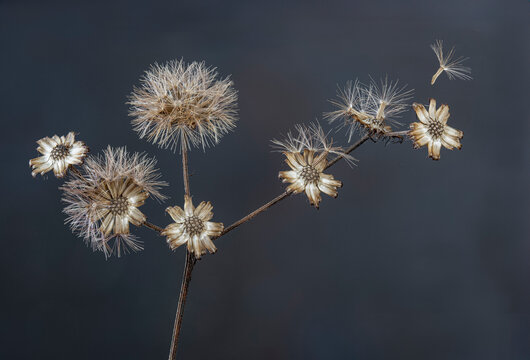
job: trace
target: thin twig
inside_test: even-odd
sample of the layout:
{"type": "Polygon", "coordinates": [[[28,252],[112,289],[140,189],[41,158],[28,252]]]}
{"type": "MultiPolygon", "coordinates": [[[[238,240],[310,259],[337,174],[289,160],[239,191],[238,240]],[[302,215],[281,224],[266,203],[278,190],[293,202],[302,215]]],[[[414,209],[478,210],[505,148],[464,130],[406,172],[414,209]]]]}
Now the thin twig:
{"type": "MultiPolygon", "coordinates": [[[[282,200],[288,197],[293,192],[284,192],[265,204],[232,224],[224,229],[224,230],[218,238],[222,236],[244,223],[250,220],[259,214],[265,211],[282,200]]],[[[366,134],[359,140],[347,149],[346,148],[345,154],[349,154],[369,139],[371,138],[371,134],[366,134]]],[[[343,156],[339,155],[330,161],[326,167],[326,169],[332,166],[343,158],[343,156]]]]}
{"type": "MultiPolygon", "coordinates": [[[[367,133],[360,139],[355,143],[348,148],[347,150],[343,153],[348,154],[355,150],[356,149],[369,139],[371,138],[371,134],[367,133]]],[[[327,169],[343,158],[343,156],[339,155],[329,162],[325,168],[326,169],[327,169]]]]}
{"type": "Polygon", "coordinates": [[[164,230],[163,228],[151,223],[147,221],[145,221],[142,225],[146,227],[151,229],[160,233],[164,230]]]}
{"type": "Polygon", "coordinates": [[[269,208],[280,201],[287,197],[292,193],[286,191],[281,194],[262,206],[229,226],[225,228],[219,237],[220,237],[244,223],[250,220],[262,212],[266,211],[269,208]]]}

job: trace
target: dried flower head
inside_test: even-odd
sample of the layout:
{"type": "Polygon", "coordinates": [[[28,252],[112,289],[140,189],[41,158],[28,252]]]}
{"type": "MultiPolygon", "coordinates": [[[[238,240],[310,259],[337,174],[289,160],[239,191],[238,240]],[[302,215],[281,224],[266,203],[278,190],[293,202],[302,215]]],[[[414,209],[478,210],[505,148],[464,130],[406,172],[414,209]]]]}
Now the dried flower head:
{"type": "Polygon", "coordinates": [[[66,204],[64,212],[67,216],[66,223],[70,224],[71,230],[80,235],[95,250],[103,251],[106,257],[114,253],[118,256],[125,252],[142,250],[142,244],[130,233],[129,222],[140,227],[146,220],[145,215],[138,209],[150,195],[159,200],[165,199],[159,192],[161,187],[168,184],[159,180],[159,176],[155,168],[156,160],[138,153],[130,154],[123,148],[114,149],[109,146],[102,156],[88,158],[81,171],[63,185],[63,200],[66,204]]]}
{"type": "Polygon", "coordinates": [[[65,136],[60,136],[55,135],[51,137],[46,137],[37,141],[38,147],[37,149],[43,156],[29,160],[29,164],[32,168],[32,176],[34,177],[39,173],[43,175],[53,169],[55,177],[61,178],[66,174],[70,166],[82,164],[85,157],[89,149],[82,141],[75,141],[75,136],[74,132],[70,132],[65,136]]]}
{"type": "Polygon", "coordinates": [[[347,128],[348,141],[350,141],[356,130],[361,130],[369,132],[376,136],[384,136],[392,131],[391,125],[400,123],[395,119],[403,112],[407,110],[408,106],[408,102],[411,98],[413,90],[406,90],[406,86],[399,86],[398,81],[392,82],[385,78],[378,83],[372,79],[369,85],[362,84],[357,79],[353,82],[348,82],[344,89],[339,88],[338,93],[338,99],[329,101],[339,109],[324,114],[325,118],[331,123],[340,120],[339,128],[347,128]]]}
{"type": "Polygon", "coordinates": [[[141,88],[135,88],[130,97],[130,116],[134,117],[132,124],[135,131],[143,138],[164,148],[176,149],[178,144],[185,150],[189,149],[191,145],[197,147],[201,145],[203,149],[211,144],[217,144],[221,137],[234,128],[237,118],[237,92],[233,87],[233,83],[229,78],[219,79],[215,68],[206,67],[204,63],[193,62],[188,65],[181,61],[171,61],[163,65],[155,64],[147,71],[141,80],[142,84],[141,88]]]}
{"type": "Polygon", "coordinates": [[[440,150],[442,145],[446,148],[451,150],[454,148],[461,149],[461,145],[460,140],[463,136],[463,132],[455,129],[446,124],[449,117],[449,106],[444,104],[436,110],[436,99],[430,99],[429,110],[428,112],[423,105],[415,103],[412,105],[420,122],[412,123],[410,126],[411,130],[408,134],[414,142],[414,147],[417,148],[427,145],[429,156],[434,160],[439,160],[440,156],[440,150]]]}
{"type": "Polygon", "coordinates": [[[296,125],[296,134],[289,132],[284,140],[273,140],[273,145],[283,153],[286,157],[286,162],[292,170],[279,172],[279,177],[282,181],[291,183],[286,190],[295,194],[305,192],[311,204],[318,208],[321,200],[320,192],[323,192],[333,197],[338,197],[337,188],[342,186],[342,182],[334,179],[332,175],[322,173],[326,168],[328,163],[327,156],[330,154],[335,154],[342,157],[350,163],[353,163],[354,158],[347,154],[339,147],[332,147],[332,140],[328,140],[326,135],[320,125],[313,123],[308,126],[300,125],[296,125]]]}
{"type": "Polygon", "coordinates": [[[473,78],[469,75],[471,72],[471,68],[462,65],[464,61],[468,59],[463,57],[454,58],[454,46],[444,57],[443,50],[443,40],[436,40],[434,44],[431,45],[431,48],[434,52],[439,62],[439,68],[433,76],[431,81],[431,85],[433,85],[441,73],[445,71],[447,75],[450,80],[456,79],[469,80],[473,78]]]}
{"type": "Polygon", "coordinates": [[[184,202],[184,210],[178,206],[170,207],[166,209],[174,221],[163,230],[161,234],[167,236],[167,241],[171,249],[175,249],[180,246],[186,243],[189,251],[193,253],[197,259],[208,251],[214,254],[217,250],[210,237],[216,237],[220,236],[224,228],[222,223],[217,223],[208,221],[213,217],[212,211],[213,207],[210,202],[202,202],[195,208],[192,203],[191,197],[186,195],[184,202]]]}

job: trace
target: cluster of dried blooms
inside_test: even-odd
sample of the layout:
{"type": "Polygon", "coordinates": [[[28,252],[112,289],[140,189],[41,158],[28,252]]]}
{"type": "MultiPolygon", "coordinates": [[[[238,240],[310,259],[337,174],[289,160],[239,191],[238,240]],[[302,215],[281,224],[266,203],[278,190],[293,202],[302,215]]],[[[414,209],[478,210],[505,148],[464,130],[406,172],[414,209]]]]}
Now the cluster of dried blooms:
{"type": "MultiPolygon", "coordinates": [[[[86,157],[89,148],[71,132],[64,136],[46,137],[37,141],[40,157],[30,160],[33,176],[53,171],[56,177],[63,177],[71,170],[71,177],[61,186],[68,224],[92,249],[102,251],[106,255],[142,250],[142,245],[130,232],[130,224],[137,226],[145,225],[148,218],[138,209],[148,197],[164,200],[160,190],[165,185],[155,168],[156,160],[137,153],[131,155],[123,148],[107,148],[101,156],[86,157]]],[[[198,62],[186,64],[182,60],[153,65],[141,79],[141,86],[134,88],[129,101],[133,127],[139,136],[161,147],[185,152],[194,147],[204,148],[219,142],[222,136],[234,128],[237,120],[237,93],[229,77],[220,78],[216,70],[198,62]]],[[[463,132],[448,126],[449,105],[442,105],[437,109],[435,100],[431,98],[428,111],[422,104],[411,104],[420,122],[410,123],[410,131],[396,132],[395,127],[402,124],[397,119],[410,108],[413,91],[385,77],[379,82],[372,79],[366,85],[355,79],[339,90],[337,99],[330,101],[337,109],[324,114],[324,118],[345,132],[349,143],[357,132],[369,135],[372,140],[409,137],[416,148],[427,146],[429,157],[439,160],[441,147],[460,149],[463,132]]],[[[272,140],[273,146],[284,154],[289,170],[279,172],[279,178],[288,183],[287,192],[294,194],[305,193],[311,204],[318,208],[321,201],[321,192],[336,198],[343,183],[325,172],[331,154],[352,163],[355,159],[341,147],[333,145],[333,141],[317,122],[307,125],[299,125],[282,140],[272,140]]],[[[161,231],[172,250],[186,243],[188,248],[198,258],[207,251],[215,253],[216,249],[211,239],[221,235],[223,224],[210,222],[212,205],[204,201],[194,209],[190,196],[186,194],[183,209],[178,206],[168,207],[167,211],[175,222],[161,231]]],[[[443,71],[451,78],[470,79],[470,69],[462,65],[464,58],[454,59],[454,48],[444,55],[441,41],[437,41],[431,46],[437,57],[440,67],[431,80],[432,85],[443,71]]]]}
{"type": "MultiPolygon", "coordinates": [[[[366,140],[411,139],[415,148],[427,146],[429,157],[439,160],[441,147],[460,149],[463,132],[448,126],[449,106],[444,104],[437,108],[435,99],[431,99],[428,110],[421,104],[413,103],[412,107],[419,121],[410,124],[410,130],[396,131],[395,127],[400,126],[399,118],[410,108],[413,91],[395,81],[385,78],[380,81],[371,80],[367,85],[355,79],[339,90],[337,99],[331,101],[336,110],[324,114],[324,118],[344,132],[349,143],[358,131],[364,137],[349,148],[338,147],[319,124],[298,125],[281,140],[272,140],[273,147],[285,155],[285,161],[290,169],[279,172],[279,179],[288,184],[283,194],[227,228],[222,223],[210,221],[213,216],[211,202],[202,202],[194,208],[188,184],[185,191],[183,207],[171,206],[166,209],[174,222],[164,228],[151,224],[139,209],[150,196],[160,201],[166,199],[159,191],[166,185],[155,167],[156,161],[144,154],[130,153],[124,148],[108,148],[99,156],[87,156],[89,149],[82,141],[76,141],[73,131],[64,136],[46,137],[37,141],[40,157],[30,160],[33,176],[39,173],[43,175],[52,170],[57,178],[69,176],[62,186],[66,222],[93,250],[102,252],[107,256],[142,250],[142,244],[131,232],[130,224],[148,227],[164,235],[171,250],[186,244],[188,254],[197,259],[207,252],[213,253],[217,250],[213,241],[240,224],[247,221],[289,195],[305,193],[311,205],[318,208],[322,200],[321,192],[335,198],[343,183],[324,171],[341,159],[351,164],[356,160],[349,153],[366,140]]],[[[187,152],[194,148],[204,148],[218,143],[222,136],[234,129],[237,119],[237,93],[229,77],[220,78],[215,69],[196,62],[171,61],[163,65],[155,64],[142,77],[140,86],[134,88],[129,100],[133,128],[139,136],[158,146],[181,151],[184,179],[187,184],[187,152]]],[[[444,56],[441,40],[432,45],[440,66],[432,78],[432,85],[443,71],[452,79],[470,79],[470,69],[462,65],[464,58],[454,58],[454,47],[444,56]]]]}

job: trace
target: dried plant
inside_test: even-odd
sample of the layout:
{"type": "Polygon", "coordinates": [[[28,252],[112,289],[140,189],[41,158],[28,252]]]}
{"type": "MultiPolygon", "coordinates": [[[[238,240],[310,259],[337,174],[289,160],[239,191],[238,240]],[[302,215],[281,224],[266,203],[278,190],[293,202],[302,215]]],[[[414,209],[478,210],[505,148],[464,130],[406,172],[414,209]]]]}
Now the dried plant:
{"type": "Polygon", "coordinates": [[[207,68],[204,63],[193,62],[186,65],[182,60],[169,62],[163,65],[155,64],[147,71],[141,80],[142,86],[134,89],[130,97],[130,116],[134,117],[132,123],[139,136],[164,148],[176,149],[178,144],[186,150],[192,146],[205,148],[211,144],[217,144],[222,136],[234,128],[237,118],[237,110],[236,106],[237,94],[229,78],[219,79],[215,68],[207,68]]]}
{"type": "Polygon", "coordinates": [[[217,250],[210,237],[218,237],[224,229],[223,224],[208,221],[213,217],[212,211],[213,207],[210,202],[202,202],[195,208],[192,203],[191,197],[185,194],[184,209],[180,208],[179,206],[169,207],[166,210],[175,222],[166,227],[161,233],[161,235],[167,236],[167,241],[171,249],[175,249],[183,244],[187,244],[188,251],[194,254],[198,260],[207,251],[214,254],[217,250]]]}
{"type": "Polygon", "coordinates": [[[357,130],[373,134],[379,137],[384,137],[393,131],[392,125],[400,125],[396,119],[401,114],[407,110],[409,106],[408,101],[412,98],[413,90],[407,90],[405,85],[400,87],[398,81],[392,82],[386,77],[378,83],[372,79],[369,85],[365,85],[357,80],[348,82],[344,88],[339,88],[336,99],[330,101],[337,109],[331,112],[325,113],[324,117],[331,123],[339,121],[338,129],[346,128],[349,142],[357,130]]]}
{"type": "Polygon", "coordinates": [[[461,149],[461,145],[460,140],[463,136],[463,132],[455,129],[446,124],[449,117],[449,106],[444,104],[436,110],[436,99],[430,99],[429,110],[428,112],[422,104],[413,103],[413,107],[420,122],[415,122],[410,125],[411,130],[409,136],[413,139],[415,148],[418,148],[427,145],[429,156],[434,160],[439,160],[441,147],[442,145],[446,148],[451,150],[454,148],[461,149]]]}
{"type": "Polygon", "coordinates": [[[433,76],[431,80],[431,85],[433,85],[441,73],[445,72],[450,80],[457,79],[467,80],[471,80],[472,78],[469,74],[471,73],[471,69],[463,65],[463,62],[467,60],[468,58],[461,57],[455,58],[454,53],[455,48],[453,47],[444,57],[443,48],[443,40],[436,40],[434,44],[431,45],[431,48],[435,53],[439,63],[439,68],[433,76]]]}
{"type": "MultiPolygon", "coordinates": [[[[103,252],[106,257],[141,250],[143,245],[131,232],[131,225],[148,227],[164,237],[172,251],[186,244],[186,259],[173,330],[169,359],[175,359],[186,300],[194,266],[199,258],[208,252],[215,253],[218,239],[294,194],[305,193],[311,205],[319,208],[322,192],[335,198],[343,183],[327,173],[328,169],[343,159],[352,166],[357,161],[350,154],[369,140],[376,142],[382,140],[410,138],[415,148],[427,145],[430,158],[438,160],[441,147],[460,149],[463,133],[448,126],[449,108],[446,104],[436,109],[436,101],[431,99],[428,112],[420,103],[412,105],[420,122],[411,123],[408,130],[397,129],[401,124],[397,120],[410,106],[413,91],[385,78],[379,82],[372,80],[366,85],[354,80],[338,91],[338,99],[331,101],[336,110],[325,114],[330,123],[338,123],[338,130],[345,130],[349,143],[358,129],[362,136],[347,148],[336,145],[319,123],[299,124],[281,140],[272,140],[273,149],[282,153],[290,170],[279,171],[279,178],[289,184],[281,194],[226,227],[221,222],[211,222],[213,206],[208,202],[201,202],[197,207],[193,207],[188,170],[188,152],[194,147],[204,148],[218,142],[222,136],[234,128],[237,116],[236,107],[237,93],[228,77],[219,80],[215,69],[196,62],[187,65],[182,61],[173,61],[162,65],[154,64],[141,79],[142,86],[134,89],[130,99],[132,123],[140,138],[145,138],[163,148],[180,149],[184,189],[184,207],[170,206],[166,210],[174,221],[163,228],[148,222],[146,215],[139,209],[150,196],[162,202],[165,198],[159,191],[165,185],[155,167],[156,161],[143,154],[127,152],[125,148],[107,148],[102,155],[85,157],[88,149],[81,141],[74,141],[74,134],[70,133],[65,137],[44,138],[38,141],[41,157],[30,160],[33,176],[53,170],[57,177],[69,176],[62,186],[66,223],[94,250],[103,252]]],[[[453,52],[443,59],[440,42],[440,57],[447,68],[453,52]]]]}
{"type": "Polygon", "coordinates": [[[295,194],[305,192],[311,204],[318,208],[321,200],[320,191],[335,198],[338,196],[337,188],[342,186],[342,182],[335,180],[333,176],[328,174],[322,173],[328,164],[328,155],[333,154],[337,155],[350,162],[354,160],[352,156],[345,154],[342,148],[332,146],[332,141],[328,141],[327,136],[322,128],[319,124],[313,123],[308,126],[302,125],[296,125],[297,135],[289,132],[284,140],[273,140],[272,142],[275,147],[282,151],[286,158],[285,161],[292,170],[279,172],[279,178],[286,182],[291,183],[286,190],[295,194]]]}
{"type": "Polygon", "coordinates": [[[76,170],[75,175],[62,186],[63,194],[63,200],[66,204],[64,212],[67,216],[66,223],[70,224],[71,229],[81,237],[95,250],[103,251],[106,257],[114,253],[118,256],[125,252],[142,250],[142,245],[130,232],[129,223],[141,227],[146,221],[146,216],[137,208],[143,205],[146,199],[150,196],[162,201],[164,197],[158,190],[167,184],[159,180],[159,175],[155,170],[156,161],[144,155],[136,153],[130,154],[123,148],[114,149],[109,146],[102,156],[88,158],[81,171],[76,170]]]}
{"type": "Polygon", "coordinates": [[[32,175],[34,178],[39,172],[42,176],[49,171],[53,170],[55,176],[61,178],[66,174],[69,168],[73,165],[78,165],[82,164],[85,157],[89,150],[82,141],[75,141],[75,136],[72,131],[65,136],[60,137],[56,135],[43,138],[37,141],[39,146],[37,149],[43,156],[29,160],[29,163],[33,170],[32,175]]]}

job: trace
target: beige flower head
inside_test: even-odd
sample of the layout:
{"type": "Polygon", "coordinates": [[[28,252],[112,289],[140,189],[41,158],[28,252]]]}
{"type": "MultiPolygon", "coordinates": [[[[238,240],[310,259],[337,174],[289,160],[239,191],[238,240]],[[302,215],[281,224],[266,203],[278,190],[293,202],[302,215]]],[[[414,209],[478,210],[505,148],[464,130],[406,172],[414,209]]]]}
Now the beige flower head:
{"type": "Polygon", "coordinates": [[[237,118],[237,92],[233,87],[233,83],[229,78],[219,79],[215,68],[209,68],[202,62],[194,62],[187,64],[182,61],[171,61],[163,65],[155,64],[147,71],[141,80],[142,84],[140,88],[135,88],[130,97],[129,103],[131,107],[129,115],[133,117],[132,124],[135,131],[143,138],[164,148],[170,148],[175,151],[178,146],[187,151],[191,146],[204,148],[212,144],[217,144],[222,136],[234,128],[237,118]]]}
{"type": "Polygon", "coordinates": [[[67,216],[67,221],[74,232],[79,234],[95,250],[103,251],[106,257],[112,254],[120,255],[125,252],[142,250],[142,245],[130,232],[130,224],[140,226],[146,221],[146,217],[138,208],[143,205],[146,199],[151,196],[159,200],[165,199],[158,190],[167,183],[158,180],[159,176],[155,168],[156,161],[138,153],[130,154],[123,148],[114,149],[109,146],[102,156],[88,158],[81,172],[62,186],[63,194],[63,201],[67,204],[64,211],[67,216]]]}
{"type": "Polygon", "coordinates": [[[217,250],[211,238],[220,236],[224,228],[222,223],[210,222],[213,216],[212,211],[213,207],[210,202],[202,202],[195,208],[192,203],[191,197],[186,195],[184,203],[184,210],[178,206],[168,207],[166,210],[175,222],[166,227],[160,234],[167,236],[167,241],[171,249],[175,249],[183,244],[187,244],[187,249],[194,254],[198,260],[207,251],[214,254],[217,250]]]}
{"type": "Polygon", "coordinates": [[[65,136],[60,136],[55,135],[51,137],[46,137],[37,141],[38,146],[37,150],[43,155],[28,162],[32,168],[32,176],[34,177],[38,174],[44,175],[46,173],[53,170],[55,177],[62,178],[66,174],[70,166],[77,165],[81,165],[89,149],[82,141],[75,141],[75,136],[74,132],[70,132],[65,136]]]}
{"type": "Polygon", "coordinates": [[[443,48],[443,40],[437,40],[434,44],[431,45],[431,48],[434,52],[438,60],[439,64],[439,68],[433,76],[431,80],[431,85],[433,85],[441,73],[445,72],[450,80],[456,79],[469,80],[473,78],[469,75],[471,72],[471,68],[464,66],[463,62],[467,60],[468,58],[459,57],[454,59],[454,46],[444,57],[443,48]]]}
{"type": "Polygon", "coordinates": [[[324,117],[331,123],[339,121],[339,129],[345,128],[347,131],[348,141],[350,141],[354,133],[358,130],[364,131],[372,134],[375,136],[383,137],[392,131],[391,125],[400,123],[395,119],[409,107],[408,102],[411,98],[413,90],[407,90],[406,86],[400,86],[398,81],[393,82],[388,80],[388,78],[384,78],[378,83],[372,79],[369,85],[362,84],[357,79],[353,82],[348,82],[345,88],[338,90],[338,98],[330,101],[338,109],[324,114],[324,117]]]}
{"type": "Polygon", "coordinates": [[[332,142],[327,140],[327,136],[318,124],[312,124],[308,127],[303,125],[296,125],[297,134],[293,135],[290,131],[284,140],[273,140],[274,146],[280,150],[286,157],[285,161],[290,166],[291,170],[279,172],[279,177],[284,182],[290,183],[286,190],[295,194],[305,192],[311,204],[318,209],[321,199],[320,191],[328,195],[334,197],[338,195],[337,188],[342,187],[342,182],[334,179],[332,175],[322,173],[326,168],[328,163],[327,156],[330,154],[335,154],[342,157],[347,161],[352,163],[354,159],[349,155],[344,153],[341,148],[332,146],[332,142]]]}
{"type": "Polygon", "coordinates": [[[446,148],[451,150],[454,148],[461,149],[461,145],[460,140],[463,136],[463,132],[455,129],[446,124],[450,115],[449,112],[449,106],[444,104],[436,110],[436,99],[430,99],[429,110],[428,112],[423,105],[415,103],[412,105],[420,122],[412,123],[410,127],[409,135],[414,142],[414,147],[417,148],[427,145],[429,156],[434,160],[439,160],[441,147],[442,145],[446,148]]]}

